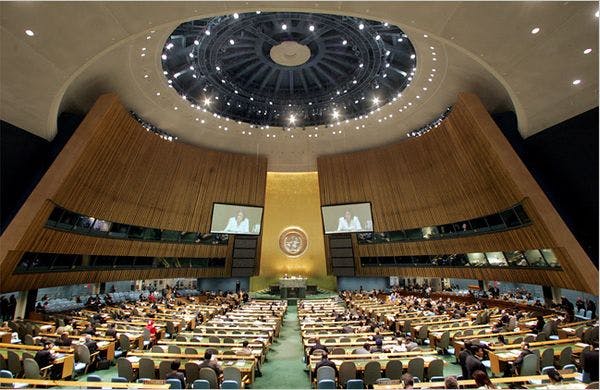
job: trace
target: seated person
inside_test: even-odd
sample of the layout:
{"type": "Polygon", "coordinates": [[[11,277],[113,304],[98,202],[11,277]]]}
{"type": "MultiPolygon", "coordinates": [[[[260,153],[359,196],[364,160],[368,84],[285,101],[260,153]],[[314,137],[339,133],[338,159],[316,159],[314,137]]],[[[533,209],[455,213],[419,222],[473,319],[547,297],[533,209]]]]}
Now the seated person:
{"type": "Polygon", "coordinates": [[[249,344],[247,340],[244,340],[242,343],[242,348],[238,350],[237,354],[242,355],[252,355],[252,349],[249,348],[249,344]]]}
{"type": "Polygon", "coordinates": [[[521,342],[521,352],[517,359],[513,362],[514,366],[516,372],[519,373],[523,362],[524,357],[528,355],[533,353],[529,348],[529,343],[525,342],[521,342]]]}
{"type": "Polygon", "coordinates": [[[383,347],[382,349],[383,342],[381,338],[379,338],[375,340],[375,347],[370,349],[370,353],[376,353],[383,352],[383,347]]]}
{"type": "Polygon", "coordinates": [[[39,368],[42,369],[49,366],[52,366],[50,370],[50,379],[60,379],[62,373],[62,369],[61,365],[55,364],[56,355],[50,350],[55,346],[49,341],[43,341],[43,349],[36,352],[34,359],[38,364],[39,368]]]}
{"type": "Polygon", "coordinates": [[[180,366],[180,362],[179,360],[175,360],[171,362],[171,372],[166,375],[165,379],[178,379],[181,383],[182,389],[186,389],[186,379],[183,373],[179,371],[180,366]]]}
{"type": "Polygon", "coordinates": [[[410,352],[411,351],[413,351],[419,348],[420,348],[418,344],[410,337],[405,338],[405,342],[406,350],[410,352]]]}
{"type": "Polygon", "coordinates": [[[409,373],[407,373],[401,376],[403,377],[401,379],[405,390],[406,389],[413,389],[414,384],[414,380],[412,375],[409,373]]]}
{"type": "Polygon", "coordinates": [[[555,368],[550,368],[547,372],[548,377],[550,381],[550,385],[549,383],[546,388],[549,389],[558,389],[563,388],[562,380],[563,380],[562,376],[561,375],[555,368]]]}
{"type": "Polygon", "coordinates": [[[110,323],[105,333],[106,337],[110,337],[115,338],[117,337],[117,333],[116,326],[114,323],[110,323]]]}
{"type": "Polygon", "coordinates": [[[330,360],[329,360],[327,352],[322,355],[321,361],[318,362],[315,367],[314,375],[315,379],[317,376],[317,372],[319,368],[324,366],[328,366],[333,368],[337,377],[337,368],[334,362],[330,360]]]}
{"type": "Polygon", "coordinates": [[[312,355],[315,350],[322,350],[327,353],[328,351],[327,347],[324,345],[320,343],[320,338],[316,337],[318,338],[315,338],[315,342],[313,346],[311,347],[309,351],[309,355],[312,355]]]}
{"type": "Polygon", "coordinates": [[[447,389],[458,389],[459,387],[457,378],[454,376],[447,376],[444,381],[446,390],[447,389]]]}
{"type": "Polygon", "coordinates": [[[364,344],[362,347],[358,348],[353,351],[353,354],[370,354],[370,344],[368,343],[364,343],[364,344]]]}
{"type": "Polygon", "coordinates": [[[217,361],[212,359],[212,353],[208,351],[206,351],[204,355],[204,359],[199,365],[200,368],[207,367],[213,369],[218,377],[222,374],[222,370],[220,366],[217,361]]]}
{"type": "Polygon", "coordinates": [[[92,341],[91,335],[87,334],[85,336],[83,345],[85,345],[88,349],[91,355],[98,351],[98,347],[97,343],[93,340],[92,341]]]}
{"type": "Polygon", "coordinates": [[[473,372],[472,377],[475,381],[476,382],[476,386],[478,386],[478,389],[496,389],[496,386],[493,384],[485,371],[477,370],[473,372]]]}
{"type": "Polygon", "coordinates": [[[61,336],[60,337],[56,342],[56,345],[64,347],[70,347],[72,343],[72,341],[69,337],[69,333],[67,332],[62,332],[61,336]]]}

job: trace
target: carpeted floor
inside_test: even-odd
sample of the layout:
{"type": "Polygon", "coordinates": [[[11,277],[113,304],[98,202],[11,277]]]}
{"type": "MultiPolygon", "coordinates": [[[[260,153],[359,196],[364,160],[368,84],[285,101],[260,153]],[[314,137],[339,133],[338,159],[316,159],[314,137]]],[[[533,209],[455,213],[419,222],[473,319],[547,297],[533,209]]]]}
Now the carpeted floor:
{"type": "Polygon", "coordinates": [[[310,383],[308,375],[304,370],[305,366],[302,360],[303,353],[296,306],[288,306],[287,312],[284,318],[283,326],[278,339],[273,345],[267,356],[267,360],[262,368],[262,377],[257,377],[254,384],[250,387],[254,389],[310,389],[310,383]]]}

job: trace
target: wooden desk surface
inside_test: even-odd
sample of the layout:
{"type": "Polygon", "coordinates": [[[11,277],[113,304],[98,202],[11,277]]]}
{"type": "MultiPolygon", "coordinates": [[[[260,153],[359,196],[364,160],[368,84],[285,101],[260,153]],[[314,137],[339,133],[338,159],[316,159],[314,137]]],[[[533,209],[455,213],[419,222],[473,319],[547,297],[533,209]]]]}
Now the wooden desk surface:
{"type": "MultiPolygon", "coordinates": [[[[532,376],[521,376],[509,377],[491,378],[492,383],[497,384],[503,384],[533,381],[540,381],[549,379],[547,375],[534,375],[532,376]]],[[[445,386],[443,381],[439,382],[422,382],[414,384],[414,388],[444,388],[445,386]]],[[[475,381],[471,379],[472,380],[459,380],[458,383],[461,388],[468,386],[475,386],[475,381]]],[[[381,385],[375,384],[373,388],[382,390],[385,389],[399,389],[398,385],[381,385]]],[[[565,374],[561,374],[564,379],[571,380],[575,379],[577,375],[576,373],[567,373],[565,374]]],[[[584,386],[579,388],[585,388],[586,385],[579,382],[571,382],[571,384],[582,385],[584,386]]]]}
{"type": "Polygon", "coordinates": [[[34,386],[63,387],[70,388],[99,388],[126,389],[130,388],[139,389],[170,389],[170,384],[155,384],[127,383],[105,382],[91,382],[75,381],[53,380],[31,379],[24,379],[14,378],[10,379],[4,378],[0,378],[0,384],[28,384],[34,386]]]}

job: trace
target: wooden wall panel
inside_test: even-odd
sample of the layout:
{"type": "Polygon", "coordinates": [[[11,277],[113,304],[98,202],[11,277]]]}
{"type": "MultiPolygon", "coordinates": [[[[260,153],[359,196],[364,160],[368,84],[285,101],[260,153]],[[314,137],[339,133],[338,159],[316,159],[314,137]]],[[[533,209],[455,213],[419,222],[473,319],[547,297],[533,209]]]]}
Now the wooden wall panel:
{"type": "MultiPolygon", "coordinates": [[[[231,267],[228,247],[134,241],[93,237],[43,228],[53,206],[52,202],[70,210],[98,218],[134,225],[184,231],[209,232],[213,202],[264,205],[267,162],[265,157],[214,151],[177,142],[168,142],[147,131],[136,122],[113,94],[101,96],[6,230],[0,239],[0,292],[21,284],[28,288],[85,282],[85,275],[93,275],[94,281],[111,280],[105,278],[138,279],[150,271],[129,270],[84,272],[80,278],[70,273],[50,273],[46,275],[11,275],[21,253],[29,251],[90,254],[193,257],[228,257],[225,269],[193,270],[188,276],[224,276],[231,267]]],[[[173,277],[186,274],[180,270],[162,269],[147,277],[173,277]]]]}
{"type": "Polygon", "coordinates": [[[511,250],[552,248],[558,253],[563,270],[547,272],[516,270],[488,271],[464,269],[459,271],[446,268],[435,271],[429,268],[395,268],[357,269],[358,275],[396,275],[408,272],[412,275],[434,276],[435,272],[469,278],[484,277],[542,284],[553,283],[558,286],[598,293],[598,271],[574,238],[547,198],[492,120],[477,97],[471,94],[460,94],[450,114],[439,127],[420,137],[365,151],[319,157],[317,161],[322,205],[371,201],[375,231],[390,231],[451,223],[495,213],[522,202],[533,223],[526,227],[503,232],[451,239],[359,246],[359,256],[379,256],[478,252],[496,250],[511,250]]]}

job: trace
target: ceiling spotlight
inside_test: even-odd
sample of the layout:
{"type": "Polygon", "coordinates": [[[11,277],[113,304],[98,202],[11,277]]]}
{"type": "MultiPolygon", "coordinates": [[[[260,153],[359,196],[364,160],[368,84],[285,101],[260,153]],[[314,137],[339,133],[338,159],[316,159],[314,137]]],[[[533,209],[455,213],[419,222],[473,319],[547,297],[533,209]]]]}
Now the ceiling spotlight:
{"type": "Polygon", "coordinates": [[[218,71],[219,71],[222,69],[218,66],[217,66],[214,68],[218,71]]]}
{"type": "Polygon", "coordinates": [[[379,98],[375,97],[372,99],[372,101],[376,106],[379,102],[379,98]]]}
{"type": "Polygon", "coordinates": [[[194,56],[193,52],[190,52],[189,55],[190,58],[193,58],[194,56]]]}
{"type": "Polygon", "coordinates": [[[360,23],[358,27],[359,27],[360,30],[363,30],[364,28],[364,24],[362,23],[360,23]]]}
{"type": "Polygon", "coordinates": [[[586,54],[588,54],[592,52],[592,49],[590,48],[586,49],[585,49],[583,53],[586,54]]]}
{"type": "Polygon", "coordinates": [[[30,37],[35,35],[33,31],[29,29],[27,29],[26,31],[25,29],[25,34],[29,36],[30,36],[30,37]]]}
{"type": "Polygon", "coordinates": [[[333,110],[333,111],[332,115],[334,119],[337,119],[339,116],[339,114],[337,110],[333,110]]]}
{"type": "Polygon", "coordinates": [[[290,115],[289,119],[289,123],[292,124],[294,124],[296,120],[295,116],[294,115],[290,115]]]}
{"type": "Polygon", "coordinates": [[[256,11],[256,14],[261,14],[261,11],[256,11]]]}
{"type": "Polygon", "coordinates": [[[229,40],[230,45],[234,45],[235,41],[232,39],[229,40]]]}
{"type": "Polygon", "coordinates": [[[145,76],[144,74],[144,78],[148,78],[150,76],[146,74],[145,76]]]}
{"type": "Polygon", "coordinates": [[[531,34],[537,34],[540,30],[540,28],[538,27],[536,27],[531,30],[531,34]]]}
{"type": "Polygon", "coordinates": [[[167,55],[166,54],[162,54],[161,58],[163,59],[161,60],[167,60],[167,55]]]}
{"type": "Polygon", "coordinates": [[[178,110],[178,107],[176,106],[175,105],[174,110],[178,110]]]}
{"type": "Polygon", "coordinates": [[[399,42],[403,42],[403,39],[402,38],[398,38],[397,41],[399,42]]]}
{"type": "Polygon", "coordinates": [[[204,105],[206,106],[210,105],[211,102],[210,97],[209,99],[208,97],[204,99],[204,105]]]}
{"type": "Polygon", "coordinates": [[[174,46],[174,44],[173,43],[169,43],[166,45],[166,49],[169,50],[173,48],[174,46]]]}
{"type": "Polygon", "coordinates": [[[203,119],[200,121],[203,125],[205,122],[205,120],[203,119]]]}
{"type": "Polygon", "coordinates": [[[196,45],[196,46],[200,44],[201,43],[197,40],[194,40],[194,45],[196,45]]]}
{"type": "Polygon", "coordinates": [[[360,65],[359,63],[359,68],[361,68],[365,65],[362,63],[360,65]]]}
{"type": "Polygon", "coordinates": [[[416,55],[415,54],[411,54],[410,59],[415,59],[416,55]]]}
{"type": "Polygon", "coordinates": [[[573,85],[577,85],[581,83],[581,80],[579,79],[577,79],[572,82],[573,85]]]}
{"type": "Polygon", "coordinates": [[[375,40],[379,40],[381,37],[379,34],[375,36],[375,40]]]}
{"type": "Polygon", "coordinates": [[[234,19],[238,19],[239,18],[239,14],[238,13],[234,13],[233,15],[234,19]]]}
{"type": "Polygon", "coordinates": [[[287,25],[286,24],[282,24],[281,27],[282,30],[286,30],[287,29],[287,25]]]}
{"type": "Polygon", "coordinates": [[[352,82],[353,84],[357,84],[357,80],[353,80],[352,82]]]}
{"type": "Polygon", "coordinates": [[[348,44],[347,43],[347,40],[343,40],[342,43],[344,45],[348,44]]]}
{"type": "Polygon", "coordinates": [[[315,29],[314,25],[310,25],[309,27],[309,31],[311,31],[311,32],[315,30],[315,29]]]}
{"type": "Polygon", "coordinates": [[[205,33],[205,35],[209,36],[211,34],[210,31],[211,30],[206,30],[205,33]]]}
{"type": "Polygon", "coordinates": [[[159,96],[160,96],[160,92],[157,92],[156,95],[159,96]]]}

